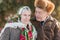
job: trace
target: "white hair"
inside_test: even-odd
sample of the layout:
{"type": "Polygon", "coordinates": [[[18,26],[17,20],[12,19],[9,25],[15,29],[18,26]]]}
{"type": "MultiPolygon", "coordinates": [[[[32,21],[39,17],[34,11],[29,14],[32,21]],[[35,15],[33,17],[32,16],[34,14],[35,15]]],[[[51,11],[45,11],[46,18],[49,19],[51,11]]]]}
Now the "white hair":
{"type": "MultiPolygon", "coordinates": [[[[22,8],[21,6],[17,12],[17,16],[18,14],[20,16],[23,12],[28,11],[31,13],[31,9],[27,6],[23,6],[22,8]]],[[[18,17],[18,23],[20,20],[19,19],[21,18],[18,17]]]]}
{"type": "Polygon", "coordinates": [[[31,13],[31,9],[27,6],[23,6],[22,8],[19,8],[18,12],[18,16],[19,15],[23,14],[21,13],[25,11],[30,11],[31,13]]]}

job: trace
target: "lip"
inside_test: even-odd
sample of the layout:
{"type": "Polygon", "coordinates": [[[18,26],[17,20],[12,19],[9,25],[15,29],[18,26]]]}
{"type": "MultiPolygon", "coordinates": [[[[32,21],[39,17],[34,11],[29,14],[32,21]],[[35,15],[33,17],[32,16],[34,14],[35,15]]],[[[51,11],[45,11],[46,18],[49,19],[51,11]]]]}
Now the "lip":
{"type": "Polygon", "coordinates": [[[35,18],[41,19],[41,17],[37,17],[35,18]]]}
{"type": "Polygon", "coordinates": [[[26,18],[25,21],[28,21],[26,18]]]}

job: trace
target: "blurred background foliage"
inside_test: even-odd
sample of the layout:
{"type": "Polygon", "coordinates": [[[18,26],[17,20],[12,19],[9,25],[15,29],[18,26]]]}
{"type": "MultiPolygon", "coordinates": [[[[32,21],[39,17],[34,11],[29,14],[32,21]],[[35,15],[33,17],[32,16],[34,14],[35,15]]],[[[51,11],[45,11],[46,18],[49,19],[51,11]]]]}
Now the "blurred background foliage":
{"type": "MultiPolygon", "coordinates": [[[[34,13],[34,0],[0,0],[0,28],[3,28],[7,20],[14,16],[16,14],[19,7],[22,6],[26,5],[30,7],[32,11],[32,13],[34,13]]],[[[59,22],[60,20],[60,0],[51,0],[55,5],[56,6],[54,12],[52,14],[53,18],[54,16],[59,22]]],[[[32,14],[32,15],[33,15],[34,14],[32,14]]]]}

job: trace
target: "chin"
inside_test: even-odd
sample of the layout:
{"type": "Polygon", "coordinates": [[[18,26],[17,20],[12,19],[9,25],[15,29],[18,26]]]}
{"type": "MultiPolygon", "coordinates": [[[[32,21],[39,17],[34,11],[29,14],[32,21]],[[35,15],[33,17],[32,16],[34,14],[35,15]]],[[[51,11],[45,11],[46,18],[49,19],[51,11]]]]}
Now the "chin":
{"type": "Polygon", "coordinates": [[[39,21],[41,20],[37,19],[35,20],[39,21]]]}
{"type": "Polygon", "coordinates": [[[41,19],[35,19],[38,21],[44,21],[41,19]]]}
{"type": "Polygon", "coordinates": [[[25,23],[30,23],[27,21],[25,21],[25,23]]]}

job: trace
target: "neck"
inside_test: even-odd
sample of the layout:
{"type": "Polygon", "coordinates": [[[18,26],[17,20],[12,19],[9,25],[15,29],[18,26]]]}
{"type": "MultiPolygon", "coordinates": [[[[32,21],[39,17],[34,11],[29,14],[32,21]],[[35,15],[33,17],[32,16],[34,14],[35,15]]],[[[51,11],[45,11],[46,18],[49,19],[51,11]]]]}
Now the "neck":
{"type": "Polygon", "coordinates": [[[40,19],[42,20],[38,19],[40,20],[35,19],[38,21],[42,22],[40,21],[46,21],[47,17],[44,19],[40,19]]]}
{"type": "Polygon", "coordinates": [[[28,23],[23,21],[20,21],[27,26],[28,23]]]}
{"type": "Polygon", "coordinates": [[[37,19],[35,20],[42,22],[40,21],[45,21],[45,19],[43,20],[37,20],[37,19]]]}

